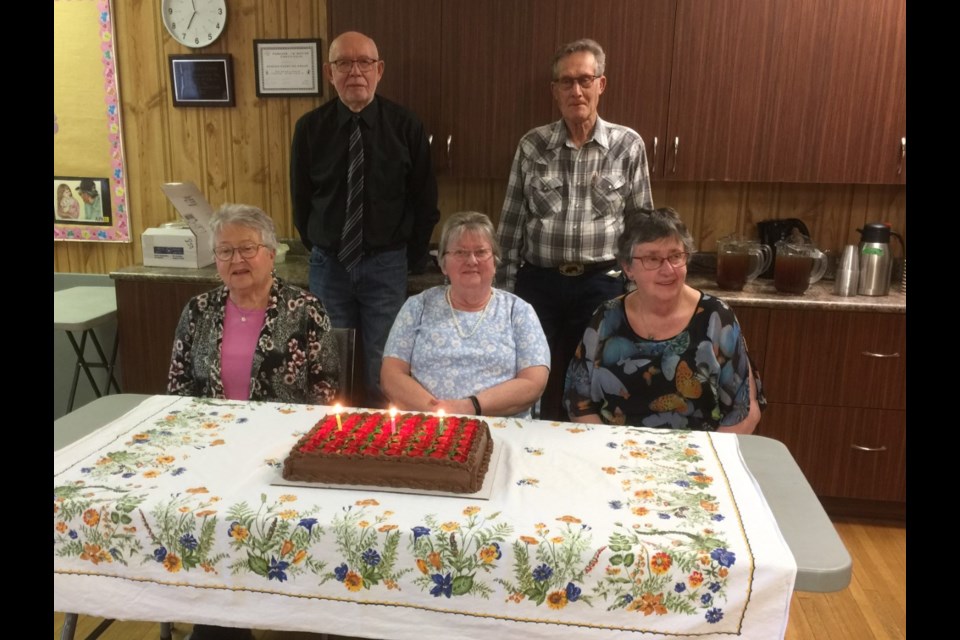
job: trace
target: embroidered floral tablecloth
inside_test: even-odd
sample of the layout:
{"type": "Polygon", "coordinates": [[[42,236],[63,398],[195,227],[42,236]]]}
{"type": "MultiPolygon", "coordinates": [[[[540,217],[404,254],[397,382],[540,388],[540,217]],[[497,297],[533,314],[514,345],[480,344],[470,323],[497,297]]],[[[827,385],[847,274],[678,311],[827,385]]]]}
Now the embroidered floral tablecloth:
{"type": "Polygon", "coordinates": [[[486,638],[492,632],[527,638],[782,637],[797,567],[757,486],[741,460],[736,438],[730,435],[500,419],[489,420],[501,457],[490,500],[336,489],[273,486],[289,448],[330,408],[155,396],[115,422],[54,454],[54,609],[125,619],[190,621],[260,628],[318,631],[379,638],[486,638]]]}

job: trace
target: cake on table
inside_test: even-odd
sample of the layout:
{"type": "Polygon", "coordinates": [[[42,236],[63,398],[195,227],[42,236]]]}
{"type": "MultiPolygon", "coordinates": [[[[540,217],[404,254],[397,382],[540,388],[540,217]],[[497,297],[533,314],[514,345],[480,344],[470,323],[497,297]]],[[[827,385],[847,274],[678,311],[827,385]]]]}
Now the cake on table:
{"type": "Polygon", "coordinates": [[[328,414],[297,442],[284,462],[283,475],[286,480],[339,484],[380,486],[467,493],[473,493],[480,490],[489,465],[493,444],[488,424],[478,418],[414,413],[391,415],[384,412],[341,412],[328,414]]]}

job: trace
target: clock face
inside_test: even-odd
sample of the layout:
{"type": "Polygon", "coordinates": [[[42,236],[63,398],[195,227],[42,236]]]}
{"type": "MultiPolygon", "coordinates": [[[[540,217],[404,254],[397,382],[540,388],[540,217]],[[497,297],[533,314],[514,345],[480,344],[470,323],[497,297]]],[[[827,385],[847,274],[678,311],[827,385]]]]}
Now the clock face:
{"type": "Polygon", "coordinates": [[[225,0],[162,0],[161,7],[162,18],[164,25],[173,38],[183,45],[193,48],[201,48],[213,43],[222,33],[226,25],[227,12],[225,0]]]}

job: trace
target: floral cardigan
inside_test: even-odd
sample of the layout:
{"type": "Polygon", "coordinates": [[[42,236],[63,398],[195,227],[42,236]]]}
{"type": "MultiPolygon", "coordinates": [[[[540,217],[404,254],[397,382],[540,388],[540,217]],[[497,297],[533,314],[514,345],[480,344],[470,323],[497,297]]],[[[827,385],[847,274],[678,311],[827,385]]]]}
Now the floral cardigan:
{"type": "MultiPolygon", "coordinates": [[[[274,277],[264,322],[254,355],[251,373],[250,400],[331,405],[337,393],[340,367],[337,347],[331,332],[330,321],[320,301],[310,293],[274,277]]],[[[225,310],[229,292],[225,285],[190,299],[182,314],[176,332],[168,381],[168,393],[182,396],[225,398],[221,374],[221,347],[223,338],[225,310]]]]}

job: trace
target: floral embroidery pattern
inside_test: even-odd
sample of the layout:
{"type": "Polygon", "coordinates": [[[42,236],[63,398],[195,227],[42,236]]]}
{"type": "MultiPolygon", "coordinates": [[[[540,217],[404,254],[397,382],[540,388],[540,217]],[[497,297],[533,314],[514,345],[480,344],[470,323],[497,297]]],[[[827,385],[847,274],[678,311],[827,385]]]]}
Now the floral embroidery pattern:
{"type": "Polygon", "coordinates": [[[133,520],[133,514],[146,497],[142,494],[132,494],[126,489],[106,487],[87,487],[82,480],[75,483],[54,488],[54,538],[55,554],[60,557],[76,557],[94,564],[117,562],[126,566],[129,559],[142,550],[141,544],[136,535],[137,528],[133,520]]]}
{"type": "Polygon", "coordinates": [[[710,525],[723,520],[717,499],[709,490],[714,481],[698,463],[703,461],[702,453],[689,434],[675,434],[665,438],[661,430],[627,429],[632,436],[611,447],[620,449],[621,464],[612,473],[628,476],[620,483],[626,498],[608,501],[612,509],[627,509],[640,520],[629,527],[616,522],[617,530],[610,536],[604,578],[594,587],[594,593],[608,602],[608,610],[623,609],[640,612],[645,616],[662,615],[671,612],[694,615],[702,612],[707,622],[713,624],[723,619],[723,609],[716,604],[725,599],[730,572],[737,559],[727,543],[710,525]],[[639,460],[652,460],[657,464],[636,465],[639,460]]]}
{"type": "Polygon", "coordinates": [[[504,522],[495,522],[501,513],[496,512],[486,516],[478,516],[482,508],[475,506],[464,508],[465,522],[454,521],[440,522],[432,515],[424,518],[425,524],[412,528],[412,538],[408,546],[411,551],[420,575],[412,581],[423,590],[428,590],[435,597],[478,595],[486,600],[494,591],[480,576],[491,572],[497,568],[507,536],[512,532],[512,527],[504,522]]]}
{"type": "Polygon", "coordinates": [[[324,533],[323,527],[318,524],[318,519],[312,516],[320,510],[316,506],[301,512],[288,506],[298,498],[288,493],[268,504],[267,494],[261,494],[259,507],[255,510],[245,502],[231,507],[227,513],[227,519],[230,523],[225,534],[229,539],[230,547],[237,552],[229,566],[234,575],[247,571],[267,579],[284,582],[291,576],[297,576],[309,571],[314,574],[320,574],[327,564],[316,560],[309,553],[310,546],[319,541],[324,533]]]}
{"type": "Polygon", "coordinates": [[[154,561],[162,564],[165,569],[172,573],[201,567],[207,572],[214,572],[217,563],[228,556],[224,553],[213,553],[217,509],[212,508],[220,499],[215,496],[209,496],[206,487],[196,487],[187,490],[185,494],[176,495],[168,501],[159,504],[151,511],[152,521],[140,510],[139,516],[153,544],[152,550],[143,556],[142,563],[154,561]]]}
{"type": "Polygon", "coordinates": [[[591,606],[591,598],[581,592],[585,575],[593,566],[586,567],[582,557],[591,544],[590,527],[574,516],[564,515],[556,519],[564,525],[555,533],[544,523],[538,523],[534,526],[535,536],[522,535],[513,543],[514,561],[513,573],[515,582],[501,579],[496,580],[509,592],[508,601],[519,603],[525,598],[539,606],[545,602],[552,609],[562,609],[571,603],[583,602],[591,606]]]}
{"type": "Polygon", "coordinates": [[[155,421],[152,428],[134,431],[123,443],[124,448],[105,452],[92,466],[82,467],[81,472],[97,479],[118,476],[125,479],[136,477],[154,478],[164,474],[178,475],[185,472],[187,468],[182,464],[189,453],[172,454],[167,452],[177,448],[201,450],[211,446],[223,445],[222,429],[229,424],[246,422],[249,418],[243,417],[239,418],[231,412],[222,412],[221,407],[239,406],[235,403],[194,398],[188,408],[171,410],[163,417],[155,421]]]}
{"type": "Polygon", "coordinates": [[[401,536],[397,526],[388,522],[394,512],[384,511],[378,516],[369,516],[366,507],[380,505],[375,499],[357,501],[356,505],[345,507],[342,513],[334,517],[332,526],[337,548],[344,560],[331,572],[324,575],[324,582],[332,578],[341,583],[348,591],[357,592],[383,583],[388,589],[398,589],[398,580],[413,569],[397,569],[399,543],[401,536]]]}

